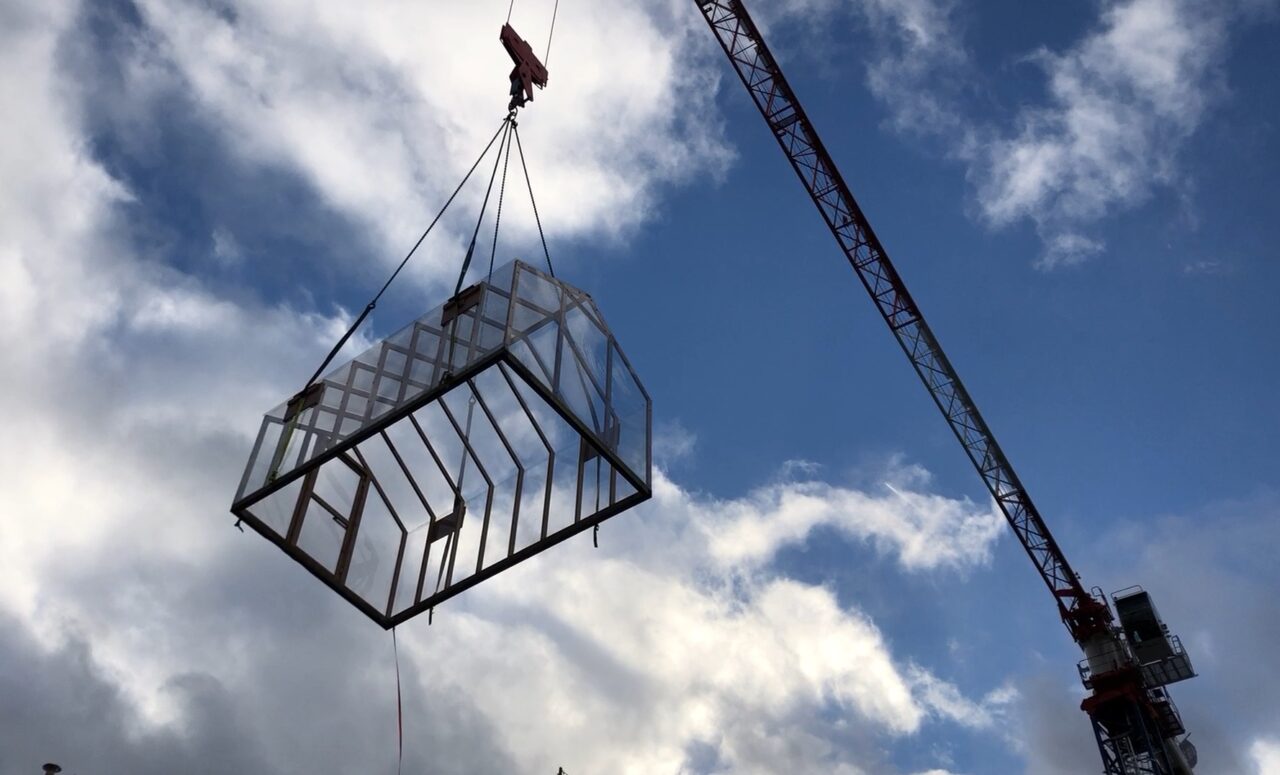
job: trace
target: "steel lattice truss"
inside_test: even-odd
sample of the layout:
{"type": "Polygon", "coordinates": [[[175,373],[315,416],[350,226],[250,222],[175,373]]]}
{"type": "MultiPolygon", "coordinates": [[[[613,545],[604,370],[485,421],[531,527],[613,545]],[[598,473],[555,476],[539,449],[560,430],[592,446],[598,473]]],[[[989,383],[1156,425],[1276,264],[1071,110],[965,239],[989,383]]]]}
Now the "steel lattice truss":
{"type": "Polygon", "coordinates": [[[1080,583],[917,307],[751,20],[737,0],[697,0],[703,14],[848,259],[911,362],[1053,594],[1069,626],[1077,609],[1092,600],[1080,583]]]}
{"type": "Polygon", "coordinates": [[[265,415],[232,511],[385,628],[394,626],[471,586],[650,497],[651,491],[651,402],[589,295],[517,260],[330,373],[316,385],[265,415]]]}
{"type": "Polygon", "coordinates": [[[1084,649],[1089,668],[1085,686],[1093,690],[1081,706],[1090,716],[1107,775],[1172,775],[1175,771],[1169,751],[1178,747],[1179,772],[1187,772],[1183,724],[1162,685],[1195,675],[1177,643],[1171,643],[1167,670],[1135,661],[1101,591],[1087,592],[1066,560],[875,235],[740,0],[694,0],[855,271],[1046,583],[1072,636],[1084,649]],[[1109,648],[1123,649],[1122,659],[1107,653],[1109,648]]]}

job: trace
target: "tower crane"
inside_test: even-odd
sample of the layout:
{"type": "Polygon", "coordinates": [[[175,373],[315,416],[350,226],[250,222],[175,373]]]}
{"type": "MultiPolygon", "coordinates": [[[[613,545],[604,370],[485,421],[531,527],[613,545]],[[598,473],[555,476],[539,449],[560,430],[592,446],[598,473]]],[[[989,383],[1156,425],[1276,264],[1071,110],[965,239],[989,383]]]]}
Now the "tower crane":
{"type": "Polygon", "coordinates": [[[1110,603],[1099,588],[1085,589],[940,345],[840,173],[741,0],[694,0],[779,144],[858,277],[979,474],[1051,594],[1061,619],[1084,655],[1077,668],[1088,693],[1081,706],[1091,721],[1106,775],[1191,775],[1197,756],[1166,686],[1196,675],[1178,638],[1169,634],[1147,592],[1136,586],[1113,594],[1110,603]]]}

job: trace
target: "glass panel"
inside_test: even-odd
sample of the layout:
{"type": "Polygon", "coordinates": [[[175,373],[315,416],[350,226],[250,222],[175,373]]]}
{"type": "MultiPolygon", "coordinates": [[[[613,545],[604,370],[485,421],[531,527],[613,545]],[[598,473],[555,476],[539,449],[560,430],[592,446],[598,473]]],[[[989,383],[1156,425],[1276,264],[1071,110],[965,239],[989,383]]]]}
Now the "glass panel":
{"type": "Polygon", "coordinates": [[[355,495],[360,478],[353,469],[339,459],[334,459],[325,463],[318,471],[314,486],[314,493],[345,517],[350,517],[355,495]]]}
{"type": "Polygon", "coordinates": [[[399,377],[404,373],[406,362],[405,355],[397,350],[388,348],[386,353],[382,371],[383,371],[384,379],[388,376],[399,377]]]}
{"type": "Polygon", "coordinates": [[[489,524],[485,539],[485,545],[482,566],[486,568],[509,557],[511,531],[517,503],[515,489],[518,483],[523,487],[523,476],[517,471],[511,468],[510,475],[504,479],[495,481],[489,524]]]}
{"type": "Polygon", "coordinates": [[[391,589],[391,584],[403,534],[381,497],[375,491],[371,491],[365,502],[354,545],[346,580],[346,585],[379,611],[386,611],[391,589]]]}
{"type": "Polygon", "coordinates": [[[376,394],[379,398],[387,399],[394,402],[399,396],[401,385],[400,381],[390,376],[385,375],[381,377],[378,383],[376,394]]]}
{"type": "Polygon", "coordinates": [[[606,382],[606,371],[609,343],[608,339],[579,307],[570,310],[566,317],[565,327],[590,371],[591,376],[600,390],[604,390],[606,382]]]}
{"type": "Polygon", "coordinates": [[[488,404],[483,393],[474,394],[464,386],[447,394],[441,399],[447,406],[455,419],[467,434],[467,440],[475,458],[492,481],[507,477],[515,470],[516,463],[487,414],[488,404]]]}
{"type": "MultiPolygon", "coordinates": [[[[345,388],[334,384],[330,384],[326,383],[322,389],[322,397],[321,402],[322,406],[335,410],[340,407],[344,396],[345,388]]],[[[342,383],[345,384],[345,375],[342,383]]]]}
{"type": "Polygon", "coordinates": [[[316,414],[315,427],[320,431],[327,433],[331,433],[336,428],[337,418],[337,414],[321,407],[316,414]]]}
{"type": "Polygon", "coordinates": [[[621,459],[642,482],[648,479],[649,430],[648,425],[648,404],[634,376],[626,366],[615,346],[612,374],[611,403],[620,423],[617,451],[621,459]]]}
{"type": "MultiPolygon", "coordinates": [[[[283,452],[279,458],[280,463],[274,477],[268,472],[266,483],[270,483],[292,469],[296,464],[306,435],[298,431],[296,427],[290,432],[287,425],[283,427],[282,433],[287,434],[287,440],[283,452]]],[[[275,461],[280,439],[277,443],[269,450],[265,450],[268,465],[275,461]]]]}
{"type": "Polygon", "coordinates": [[[345,529],[334,520],[332,514],[315,501],[309,500],[297,546],[309,556],[331,572],[335,571],[340,551],[345,535],[345,529]]]}
{"type": "Polygon", "coordinates": [[[504,328],[492,324],[488,322],[484,322],[481,329],[477,355],[489,352],[499,347],[503,344],[504,334],[504,328]]]}
{"type": "Polygon", "coordinates": [[[519,461],[525,466],[541,462],[547,453],[547,449],[529,415],[521,405],[512,389],[512,384],[521,379],[513,375],[511,383],[503,376],[512,374],[504,364],[494,368],[485,370],[473,380],[489,411],[496,419],[503,436],[519,461]]]}
{"type": "Polygon", "coordinates": [[[502,292],[495,289],[486,289],[483,306],[483,318],[505,330],[508,315],[509,301],[507,297],[502,295],[502,292]]]}
{"type": "Polygon", "coordinates": [[[261,439],[256,452],[249,462],[247,475],[243,489],[239,497],[256,491],[265,485],[272,459],[278,444],[283,425],[277,420],[266,416],[260,429],[261,439]]]}
{"type": "Polygon", "coordinates": [[[345,408],[345,413],[350,416],[357,418],[363,418],[367,412],[368,406],[367,400],[363,397],[353,394],[349,394],[345,408]]]}
{"type": "Polygon", "coordinates": [[[424,359],[430,362],[435,362],[439,353],[439,348],[441,337],[439,333],[419,325],[416,330],[416,338],[413,343],[413,351],[416,357],[424,359]]]}
{"type": "Polygon", "coordinates": [[[375,373],[375,370],[362,364],[353,365],[354,372],[352,376],[352,387],[356,390],[367,392],[371,389],[375,373]]]}
{"type": "Polygon", "coordinates": [[[613,502],[619,502],[637,493],[637,490],[627,480],[615,471],[614,495],[613,502]]]}
{"type": "Polygon", "coordinates": [[[510,352],[531,371],[535,378],[550,391],[554,392],[553,377],[556,360],[556,348],[558,340],[558,325],[552,322],[526,338],[518,340],[510,346],[510,352]]]}
{"type": "Polygon", "coordinates": [[[465,351],[471,338],[474,322],[474,309],[454,319],[445,330],[446,337],[453,340],[455,352],[460,351],[465,351]]]}
{"type": "Polygon", "coordinates": [[[412,382],[412,386],[409,390],[406,398],[418,395],[435,382],[435,363],[416,357],[412,361],[409,373],[409,378],[412,382]]]}
{"type": "Polygon", "coordinates": [[[457,430],[443,412],[440,401],[434,401],[416,412],[414,416],[443,467],[443,474],[451,486],[449,498],[437,511],[437,517],[448,512],[453,499],[452,487],[457,485],[460,475],[463,480],[464,494],[471,492],[476,487],[474,464],[469,458],[459,438],[459,431],[465,427],[466,415],[452,415],[457,423],[457,430]]]}
{"type": "MultiPolygon", "coordinates": [[[[421,578],[423,560],[425,555],[428,528],[424,526],[407,534],[405,540],[405,548],[399,580],[396,588],[393,614],[398,613],[415,604],[418,585],[421,578]]],[[[434,577],[424,582],[425,591],[430,593],[434,577]]]]}
{"type": "Polygon", "coordinates": [[[378,483],[393,512],[409,531],[430,521],[430,513],[417,493],[421,492],[433,509],[448,509],[448,503],[452,501],[452,494],[433,501],[420,482],[426,482],[435,466],[410,427],[407,433],[392,433],[409,424],[402,420],[387,434],[413,478],[409,480],[382,436],[376,436],[361,444],[360,451],[378,483]],[[412,488],[414,483],[419,483],[419,489],[412,488]]]}
{"type": "Polygon", "coordinates": [[[280,537],[284,538],[287,534],[301,489],[302,478],[294,481],[251,507],[251,513],[280,537]]]}
{"type": "Polygon", "coordinates": [[[579,360],[572,351],[566,350],[562,357],[560,381],[560,396],[574,416],[597,435],[602,437],[604,429],[604,406],[603,397],[595,390],[579,360]]]}
{"type": "Polygon", "coordinates": [[[560,311],[562,291],[558,286],[544,279],[532,270],[521,265],[516,290],[518,298],[529,303],[540,310],[545,315],[556,315],[560,311]]]}
{"type": "Polygon", "coordinates": [[[515,309],[512,321],[512,330],[517,333],[522,333],[529,330],[545,320],[550,319],[547,314],[523,303],[517,303],[515,309]]]}
{"type": "Polygon", "coordinates": [[[521,262],[517,260],[512,260],[493,270],[491,277],[487,280],[487,284],[495,288],[502,289],[509,293],[513,283],[513,280],[517,265],[521,262]]]}
{"type": "Polygon", "coordinates": [[[540,464],[527,466],[521,494],[519,517],[517,523],[516,551],[519,551],[541,539],[541,533],[547,494],[547,471],[550,459],[545,453],[540,464]]]}
{"type": "Polygon", "coordinates": [[[598,455],[593,455],[584,460],[581,486],[582,494],[582,518],[587,518],[610,505],[609,496],[609,482],[612,468],[604,458],[598,455]]]}

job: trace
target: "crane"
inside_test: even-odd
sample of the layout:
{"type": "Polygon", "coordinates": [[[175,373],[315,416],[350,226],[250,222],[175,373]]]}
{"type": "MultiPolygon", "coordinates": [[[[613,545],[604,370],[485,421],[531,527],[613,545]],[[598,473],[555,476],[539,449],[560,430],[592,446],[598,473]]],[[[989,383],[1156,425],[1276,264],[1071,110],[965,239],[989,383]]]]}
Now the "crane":
{"type": "Polygon", "coordinates": [[[940,345],[840,173],[741,0],[694,0],[840,247],[1047,586],[1065,626],[1085,655],[1077,666],[1088,694],[1081,706],[1090,719],[1106,775],[1191,775],[1197,756],[1166,686],[1196,675],[1178,638],[1169,634],[1147,592],[1136,586],[1113,594],[1110,603],[1099,588],[1085,589],[940,345]]]}

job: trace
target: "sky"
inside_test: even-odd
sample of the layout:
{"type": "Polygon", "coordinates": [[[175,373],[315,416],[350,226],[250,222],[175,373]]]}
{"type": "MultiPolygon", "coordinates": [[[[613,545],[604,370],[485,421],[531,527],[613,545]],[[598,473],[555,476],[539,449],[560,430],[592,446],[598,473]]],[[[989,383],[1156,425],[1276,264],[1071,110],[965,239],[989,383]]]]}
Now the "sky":
{"type": "MultiPolygon", "coordinates": [[[[540,217],[559,276],[592,293],[654,401],[654,498],[603,524],[598,550],[584,534],[483,583],[398,629],[406,773],[817,773],[910,775],[1073,774],[1100,769],[1074,664],[1080,658],[1040,581],[809,202],[692,2],[564,1],[556,16],[548,85],[519,118],[540,217]]],[[[0,775],[25,775],[54,760],[69,773],[396,772],[396,665],[390,636],[260,537],[235,530],[228,510],[262,413],[295,392],[429,221],[503,118],[510,63],[496,38],[509,4],[330,0],[7,0],[0,9],[0,399],[7,408],[0,465],[0,775]]],[[[1280,532],[1280,413],[1267,388],[1279,378],[1280,95],[1276,0],[1101,0],[1053,4],[960,0],[748,0],[787,76],[968,388],[1085,584],[1108,591],[1143,584],[1201,675],[1172,689],[1206,773],[1280,775],[1280,571],[1272,557],[1280,532]]],[[[424,244],[352,345],[368,345],[447,298],[484,190],[472,185],[424,244]]],[[[500,258],[541,254],[532,207],[514,194],[504,204],[500,258]]],[[[510,22],[543,53],[554,0],[516,0],[510,22]]]]}

